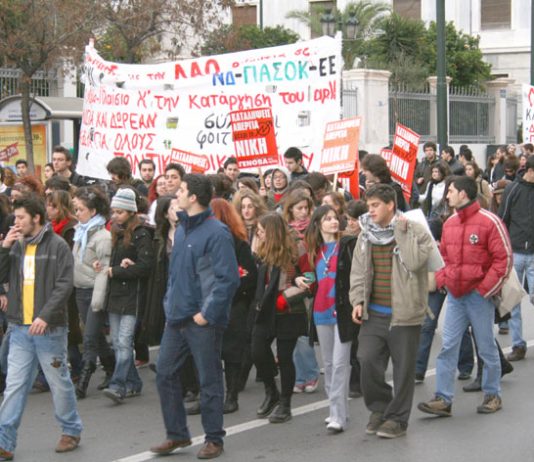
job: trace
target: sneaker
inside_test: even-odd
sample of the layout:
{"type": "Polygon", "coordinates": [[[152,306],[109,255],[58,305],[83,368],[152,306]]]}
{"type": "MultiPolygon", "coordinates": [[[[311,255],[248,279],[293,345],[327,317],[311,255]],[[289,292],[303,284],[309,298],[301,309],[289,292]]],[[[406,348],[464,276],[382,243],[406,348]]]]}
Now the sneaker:
{"type": "Polygon", "coordinates": [[[391,439],[406,435],[406,424],[399,422],[391,420],[386,420],[378,429],[376,433],[379,437],[391,439]]]}
{"type": "Polygon", "coordinates": [[[447,403],[442,397],[436,396],[435,398],[427,402],[423,402],[419,403],[417,407],[422,412],[439,416],[451,416],[451,403],[447,403]]]}
{"type": "Polygon", "coordinates": [[[366,434],[371,435],[373,435],[377,433],[378,428],[382,425],[383,421],[383,414],[379,412],[372,412],[369,419],[368,423],[366,427],[366,434]]]}
{"type": "Polygon", "coordinates": [[[502,408],[502,401],[500,397],[496,395],[486,395],[482,404],[477,407],[477,412],[481,414],[490,414],[496,412],[502,408]]]}
{"type": "Polygon", "coordinates": [[[8,461],[13,460],[14,456],[14,453],[6,450],[2,448],[0,448],[0,461],[8,461]]]}
{"type": "Polygon", "coordinates": [[[124,396],[123,396],[116,390],[109,388],[107,388],[103,390],[103,394],[107,397],[113,401],[118,404],[122,403],[124,400],[124,396]]]}
{"type": "Polygon", "coordinates": [[[141,395],[141,390],[127,390],[125,396],[125,398],[129,398],[136,397],[141,395]]]}
{"type": "Polygon", "coordinates": [[[515,346],[512,348],[512,352],[505,358],[510,362],[522,360],[525,358],[526,352],[526,347],[524,346],[515,346]]]}
{"type": "Polygon", "coordinates": [[[509,328],[507,327],[500,327],[498,331],[498,334],[501,335],[507,335],[509,332],[509,328]]]}
{"type": "Polygon", "coordinates": [[[418,384],[423,383],[425,379],[425,374],[417,373],[415,375],[415,383],[418,384]]]}
{"type": "Polygon", "coordinates": [[[343,432],[344,430],[343,428],[339,423],[331,421],[327,426],[327,430],[329,434],[337,434],[343,432]]]}
{"type": "Polygon", "coordinates": [[[135,367],[139,369],[150,366],[149,365],[149,361],[147,360],[135,360],[135,367]]]}
{"type": "Polygon", "coordinates": [[[309,381],[304,384],[304,391],[307,393],[313,393],[317,390],[319,382],[319,381],[318,377],[317,379],[309,381]]]}
{"type": "Polygon", "coordinates": [[[329,416],[330,417],[326,417],[324,420],[325,425],[327,425],[331,423],[332,422],[332,418],[329,416]]]}
{"type": "Polygon", "coordinates": [[[294,388],[293,389],[293,393],[303,393],[305,389],[305,384],[295,384],[294,388]]]}

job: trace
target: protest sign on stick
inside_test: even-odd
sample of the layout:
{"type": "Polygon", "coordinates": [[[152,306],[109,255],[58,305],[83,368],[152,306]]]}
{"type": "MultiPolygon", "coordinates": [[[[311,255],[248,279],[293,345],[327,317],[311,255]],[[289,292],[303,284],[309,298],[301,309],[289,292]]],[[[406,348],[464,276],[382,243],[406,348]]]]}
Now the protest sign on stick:
{"type": "Polygon", "coordinates": [[[234,111],[230,113],[230,117],[232,132],[236,156],[239,168],[243,169],[269,166],[278,164],[278,154],[272,113],[271,108],[259,108],[248,110],[234,111]]]}
{"type": "Polygon", "coordinates": [[[402,125],[397,122],[396,126],[390,165],[389,166],[392,178],[402,187],[403,193],[407,201],[410,200],[413,182],[413,178],[416,164],[418,147],[420,137],[417,133],[402,125]]]}

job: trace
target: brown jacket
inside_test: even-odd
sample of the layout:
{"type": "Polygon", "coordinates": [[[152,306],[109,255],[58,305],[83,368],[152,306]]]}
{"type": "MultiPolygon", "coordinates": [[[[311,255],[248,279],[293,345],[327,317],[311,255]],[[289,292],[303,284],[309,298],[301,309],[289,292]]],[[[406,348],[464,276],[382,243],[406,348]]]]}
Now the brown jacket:
{"type": "MultiPolygon", "coordinates": [[[[396,245],[393,254],[391,287],[392,293],[392,313],[391,326],[403,326],[418,325],[422,323],[428,310],[428,273],[427,264],[432,248],[432,238],[422,225],[408,220],[406,221],[397,221],[394,231],[396,245]]],[[[371,295],[373,276],[374,276],[371,252],[371,244],[362,232],[356,244],[351,270],[350,281],[350,301],[353,307],[359,304],[363,304],[363,320],[368,319],[368,307],[371,295]]]]}

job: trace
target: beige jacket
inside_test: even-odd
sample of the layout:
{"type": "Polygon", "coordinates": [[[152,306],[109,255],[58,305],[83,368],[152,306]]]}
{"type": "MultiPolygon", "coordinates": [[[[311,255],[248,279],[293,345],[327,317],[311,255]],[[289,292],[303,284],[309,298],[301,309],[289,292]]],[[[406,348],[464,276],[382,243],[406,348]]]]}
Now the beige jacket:
{"type": "MultiPolygon", "coordinates": [[[[432,248],[432,238],[423,226],[411,221],[396,221],[394,232],[396,244],[394,251],[392,269],[392,326],[408,326],[421,324],[428,310],[428,275],[427,264],[432,248]]],[[[350,281],[351,285],[349,296],[353,307],[359,304],[363,305],[363,320],[368,319],[368,307],[372,290],[373,270],[371,251],[371,244],[361,232],[357,242],[353,257],[350,281]]]]}
{"type": "Polygon", "coordinates": [[[75,243],[73,250],[74,264],[74,288],[93,288],[93,293],[91,307],[92,311],[101,311],[104,307],[104,303],[108,281],[108,270],[111,252],[111,234],[105,227],[90,229],[83,260],[80,260],[80,249],[78,243],[75,243]],[[102,269],[98,273],[94,270],[92,264],[97,261],[100,261],[102,269]]]}

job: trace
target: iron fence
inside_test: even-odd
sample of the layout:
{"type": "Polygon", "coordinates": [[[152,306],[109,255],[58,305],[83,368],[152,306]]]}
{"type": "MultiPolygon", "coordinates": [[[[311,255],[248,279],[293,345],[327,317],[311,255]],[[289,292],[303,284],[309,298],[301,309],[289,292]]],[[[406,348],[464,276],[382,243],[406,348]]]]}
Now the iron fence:
{"type": "Polygon", "coordinates": [[[506,143],[518,143],[518,133],[519,129],[518,120],[518,102],[517,98],[513,97],[506,97],[506,125],[507,129],[506,138],[506,143]]]}
{"type": "Polygon", "coordinates": [[[412,129],[421,136],[421,142],[425,142],[431,140],[435,140],[435,135],[433,136],[431,127],[432,107],[436,101],[436,95],[429,92],[428,89],[417,91],[404,88],[396,88],[389,91],[389,130],[390,140],[392,143],[395,130],[396,123],[402,124],[412,129]]]}
{"type": "Polygon", "coordinates": [[[350,118],[359,115],[358,110],[358,89],[356,86],[345,83],[344,82],[341,94],[342,114],[344,118],[350,118]]]}
{"type": "MultiPolygon", "coordinates": [[[[38,71],[32,76],[31,87],[31,94],[35,96],[57,96],[57,77],[55,73],[42,71],[38,71]]],[[[22,73],[19,69],[9,68],[0,68],[0,99],[20,93],[19,88],[19,80],[22,73]]]]}
{"type": "Polygon", "coordinates": [[[495,109],[495,98],[476,88],[466,87],[467,88],[450,87],[449,94],[449,143],[473,143],[490,144],[494,143],[495,137],[492,131],[491,121],[493,120],[495,109]]]}

